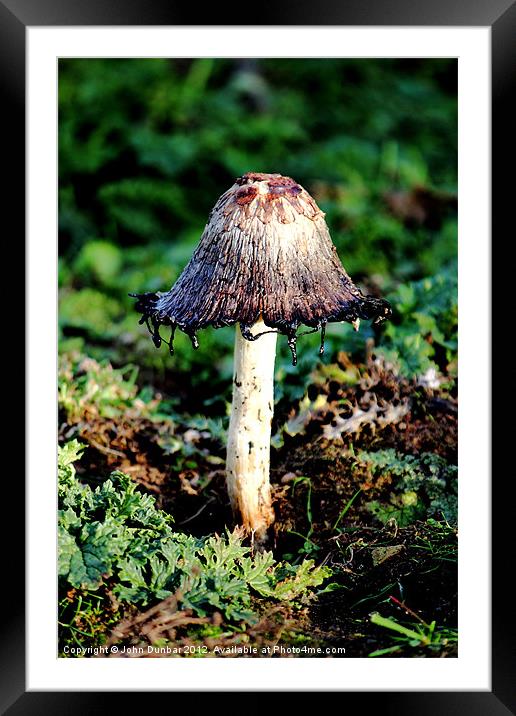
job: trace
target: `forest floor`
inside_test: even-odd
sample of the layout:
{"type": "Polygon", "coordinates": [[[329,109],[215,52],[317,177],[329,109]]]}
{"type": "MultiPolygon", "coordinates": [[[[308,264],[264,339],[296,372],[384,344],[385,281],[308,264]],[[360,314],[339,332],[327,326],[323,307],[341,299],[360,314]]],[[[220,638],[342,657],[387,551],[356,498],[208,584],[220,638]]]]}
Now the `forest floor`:
{"type": "MultiPolygon", "coordinates": [[[[295,565],[308,558],[331,569],[331,575],[317,592],[306,593],[300,600],[279,602],[253,596],[257,619],[236,625],[226,621],[220,610],[203,616],[181,604],[180,592],[145,607],[122,603],[113,596],[108,578],[94,594],[69,587],[60,602],[61,646],[79,644],[119,646],[114,656],[214,655],[219,656],[331,656],[335,657],[390,656],[446,657],[457,655],[457,532],[453,518],[456,511],[457,402],[452,390],[400,378],[383,361],[371,359],[358,367],[343,353],[316,377],[299,403],[279,402],[274,423],[271,475],[275,520],[268,544],[276,559],[295,565]],[[93,638],[76,640],[79,632],[93,638]]],[[[78,477],[93,485],[101,484],[113,470],[121,470],[156,499],[157,507],[173,516],[176,529],[197,537],[224,533],[233,523],[224,478],[224,437],[216,421],[171,421],[163,417],[159,393],[147,402],[115,394],[118,410],[99,410],[102,385],[93,398],[85,391],[62,400],[60,434],[63,443],[75,437],[88,446],[77,465],[78,477]]],[[[67,363],[63,372],[70,384],[95,373],[98,384],[103,368],[89,358],[77,364],[67,363]]]]}

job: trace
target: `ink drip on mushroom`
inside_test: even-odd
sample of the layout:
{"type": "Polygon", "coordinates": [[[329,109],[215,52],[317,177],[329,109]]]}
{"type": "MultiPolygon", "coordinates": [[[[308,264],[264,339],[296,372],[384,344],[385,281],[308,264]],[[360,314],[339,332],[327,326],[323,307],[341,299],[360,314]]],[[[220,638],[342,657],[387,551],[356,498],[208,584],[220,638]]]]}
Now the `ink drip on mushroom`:
{"type": "Polygon", "coordinates": [[[269,479],[271,424],[274,404],[273,385],[277,334],[286,336],[294,366],[297,361],[297,337],[300,326],[307,326],[307,332],[321,331],[320,355],[324,353],[325,326],[330,322],[350,322],[357,331],[362,319],[378,323],[388,318],[393,311],[386,300],[364,295],[354,284],[342,265],[332,241],[322,212],[308,192],[291,178],[282,175],[250,172],[237,179],[234,185],[219,198],[212,211],[199,243],[186,267],[168,293],[130,294],[137,298],[136,309],[142,313],[141,323],[146,323],[156,348],[166,341],[173,354],[174,335],[177,328],[190,336],[194,349],[198,347],[197,331],[210,326],[217,328],[239,324],[236,331],[232,405],[228,435],[226,473],[229,496],[236,519],[259,544],[266,541],[268,529],[274,520],[269,479]],[[160,326],[170,327],[170,340],[165,339],[160,333],[160,326]]]}

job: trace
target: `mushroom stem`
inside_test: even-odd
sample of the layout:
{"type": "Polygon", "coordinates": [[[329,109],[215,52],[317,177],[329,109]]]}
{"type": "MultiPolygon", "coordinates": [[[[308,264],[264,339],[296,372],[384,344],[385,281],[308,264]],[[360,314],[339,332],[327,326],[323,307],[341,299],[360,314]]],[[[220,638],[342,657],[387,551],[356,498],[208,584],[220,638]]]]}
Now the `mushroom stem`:
{"type": "MultiPolygon", "coordinates": [[[[236,518],[258,544],[266,541],[268,528],[274,520],[269,479],[271,427],[274,402],[274,369],[277,333],[266,333],[254,341],[244,339],[239,328],[236,328],[233,385],[233,395],[227,445],[226,478],[231,504],[236,518]]],[[[260,319],[252,328],[252,334],[256,335],[268,330],[260,319]]]]}

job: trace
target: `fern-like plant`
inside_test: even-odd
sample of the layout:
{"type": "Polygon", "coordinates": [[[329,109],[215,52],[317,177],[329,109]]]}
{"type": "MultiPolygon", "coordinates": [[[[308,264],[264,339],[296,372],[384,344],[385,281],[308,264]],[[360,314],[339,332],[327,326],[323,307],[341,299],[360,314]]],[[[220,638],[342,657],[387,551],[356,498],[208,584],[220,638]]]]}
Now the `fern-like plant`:
{"type": "Polygon", "coordinates": [[[136,484],[122,472],[113,472],[110,478],[94,489],[78,480],[74,465],[85,447],[74,439],[59,449],[58,466],[59,477],[58,558],[59,576],[63,587],[94,591],[107,581],[120,601],[143,605],[163,599],[174,593],[179,595],[184,606],[202,616],[218,610],[230,621],[255,621],[251,599],[253,595],[275,600],[294,600],[321,584],[331,573],[327,567],[316,567],[311,559],[296,566],[276,562],[271,552],[251,554],[250,548],[244,545],[238,531],[201,538],[174,531],[172,517],[156,508],[154,497],[138,492],[136,484]]]}

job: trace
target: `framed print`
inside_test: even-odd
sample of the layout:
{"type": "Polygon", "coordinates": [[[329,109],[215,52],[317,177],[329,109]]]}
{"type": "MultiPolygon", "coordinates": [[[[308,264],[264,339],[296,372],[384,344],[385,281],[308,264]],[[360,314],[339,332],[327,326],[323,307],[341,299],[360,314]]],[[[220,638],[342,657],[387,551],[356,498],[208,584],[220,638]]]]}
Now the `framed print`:
{"type": "Polygon", "coordinates": [[[6,639],[3,706],[7,713],[94,709],[99,692],[192,691],[341,691],[406,712],[509,713],[514,707],[507,593],[500,587],[510,501],[491,478],[491,455],[503,454],[502,431],[490,434],[491,302],[491,215],[498,234],[510,201],[497,169],[511,141],[506,104],[514,65],[514,4],[389,8],[378,3],[341,9],[296,9],[296,19],[267,11],[259,24],[227,22],[223,16],[191,25],[188,11],[133,3],[122,12],[109,3],[74,8],[58,3],[1,2],[2,47],[12,211],[26,216],[27,356],[26,615],[19,599],[24,582],[20,549],[8,551],[7,592],[18,595],[6,639]]]}

